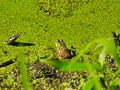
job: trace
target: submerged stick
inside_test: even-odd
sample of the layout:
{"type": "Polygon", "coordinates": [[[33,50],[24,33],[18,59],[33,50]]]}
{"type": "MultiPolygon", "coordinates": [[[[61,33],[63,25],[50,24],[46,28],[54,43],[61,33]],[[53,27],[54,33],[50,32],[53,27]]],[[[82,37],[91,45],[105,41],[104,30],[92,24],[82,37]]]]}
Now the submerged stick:
{"type": "Polygon", "coordinates": [[[7,45],[11,44],[18,38],[20,38],[18,37],[22,34],[20,33],[13,35],[8,38],[5,42],[7,45]]]}
{"type": "Polygon", "coordinates": [[[0,64],[0,68],[7,66],[13,63],[14,63],[14,61],[10,59],[10,60],[4,62],[0,64]]]}

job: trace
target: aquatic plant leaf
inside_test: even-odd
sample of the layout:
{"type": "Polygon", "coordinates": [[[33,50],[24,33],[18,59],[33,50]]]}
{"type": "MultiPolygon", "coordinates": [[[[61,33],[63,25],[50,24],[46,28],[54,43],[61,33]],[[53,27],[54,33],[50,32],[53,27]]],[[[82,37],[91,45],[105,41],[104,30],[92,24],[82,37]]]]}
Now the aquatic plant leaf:
{"type": "Polygon", "coordinates": [[[101,66],[103,66],[106,56],[106,48],[104,47],[99,55],[99,59],[98,60],[101,64],[101,66]]]}
{"type": "Polygon", "coordinates": [[[103,45],[106,49],[109,54],[113,55],[114,60],[115,60],[119,67],[120,67],[120,60],[118,56],[117,49],[113,41],[107,39],[101,38],[103,39],[99,39],[95,40],[96,43],[100,43],[103,44],[103,45]]]}
{"type": "Polygon", "coordinates": [[[62,71],[81,71],[81,70],[89,70],[91,68],[91,69],[95,69],[99,71],[102,72],[102,68],[101,65],[98,63],[97,64],[85,63],[84,62],[75,62],[71,64],[71,62],[68,61],[62,61],[62,60],[48,60],[48,59],[43,59],[43,60],[40,60],[41,62],[44,62],[50,65],[52,65],[54,67],[60,70],[62,70],[62,71]],[[88,65],[89,64],[89,66],[88,65]],[[89,67],[90,66],[90,67],[89,67]]]}
{"type": "Polygon", "coordinates": [[[88,81],[85,83],[85,85],[84,85],[82,90],[91,90],[94,89],[94,90],[102,90],[102,86],[100,80],[101,75],[98,74],[98,75],[97,74],[91,74],[91,76],[90,75],[88,81]],[[93,77],[91,78],[91,77],[93,77]]]}
{"type": "Polygon", "coordinates": [[[24,54],[22,49],[19,49],[18,52],[18,57],[19,55],[18,59],[18,63],[20,71],[20,74],[22,78],[22,83],[24,90],[33,90],[31,86],[31,83],[29,81],[29,77],[28,77],[26,65],[24,59],[24,54]]]}
{"type": "Polygon", "coordinates": [[[120,84],[120,79],[116,79],[112,81],[110,85],[112,87],[119,86],[120,84]]]}
{"type": "Polygon", "coordinates": [[[81,90],[92,90],[92,89],[94,85],[93,80],[91,79],[89,79],[83,87],[83,89],[81,90]]]}

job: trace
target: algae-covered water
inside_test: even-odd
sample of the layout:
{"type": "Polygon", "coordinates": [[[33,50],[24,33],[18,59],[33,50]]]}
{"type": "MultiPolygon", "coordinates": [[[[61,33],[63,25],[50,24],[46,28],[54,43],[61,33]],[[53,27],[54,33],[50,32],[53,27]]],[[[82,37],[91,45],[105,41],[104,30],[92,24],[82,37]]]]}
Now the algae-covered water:
{"type": "MultiPolygon", "coordinates": [[[[55,41],[58,39],[63,39],[68,48],[74,47],[76,50],[76,54],[89,42],[97,38],[99,38],[103,37],[107,38],[112,36],[111,32],[115,32],[120,33],[120,4],[119,0],[0,0],[0,63],[3,63],[5,61],[12,60],[16,61],[18,56],[18,49],[23,49],[25,54],[25,61],[32,64],[27,65],[33,66],[30,68],[36,68],[35,65],[36,65],[36,61],[40,57],[51,56],[52,54],[52,50],[50,49],[55,49],[55,41]],[[11,35],[19,33],[20,31],[21,35],[16,41],[17,45],[7,45],[5,44],[5,40],[11,35]],[[33,63],[30,62],[35,62],[33,63]]],[[[0,68],[0,89],[2,90],[6,88],[5,90],[16,90],[17,87],[21,90],[21,83],[19,79],[19,72],[17,69],[17,65],[18,64],[14,63],[13,64],[0,68]]],[[[42,89],[37,89],[38,88],[40,84],[39,79],[44,82],[44,78],[40,78],[41,76],[37,79],[35,78],[30,80],[34,81],[33,87],[34,85],[36,89],[35,90],[40,90],[42,89]]],[[[50,87],[48,83],[48,87],[52,89],[53,90],[56,85],[57,79],[53,80],[55,81],[51,81],[53,83],[50,87]]],[[[59,87],[63,88],[66,86],[71,86],[67,83],[65,83],[63,84],[59,87]],[[61,86],[63,85],[64,87],[61,86]]],[[[61,81],[57,81],[61,83],[65,81],[65,80],[61,81]]],[[[79,77],[79,74],[75,75],[79,77]]],[[[40,87],[44,89],[46,87],[40,87]]],[[[39,68],[37,67],[36,71],[39,68]]],[[[74,88],[78,86],[73,87],[74,88]]],[[[50,79],[49,82],[50,83],[50,79]]]]}

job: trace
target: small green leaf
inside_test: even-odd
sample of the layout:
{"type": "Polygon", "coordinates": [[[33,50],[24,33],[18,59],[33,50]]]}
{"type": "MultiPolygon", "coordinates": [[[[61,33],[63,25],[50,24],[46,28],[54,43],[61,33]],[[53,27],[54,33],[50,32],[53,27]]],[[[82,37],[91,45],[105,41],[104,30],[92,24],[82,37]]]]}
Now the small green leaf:
{"type": "Polygon", "coordinates": [[[116,79],[112,81],[110,85],[113,87],[118,86],[120,85],[120,79],[116,79]]]}
{"type": "Polygon", "coordinates": [[[98,43],[104,44],[102,45],[106,48],[107,52],[111,54],[112,56],[113,54],[114,59],[120,68],[120,61],[117,51],[117,49],[113,40],[110,40],[102,38],[103,39],[98,39],[93,42],[98,43]]]}
{"type": "Polygon", "coordinates": [[[94,85],[93,80],[91,79],[89,79],[83,87],[83,89],[81,90],[92,90],[92,89],[94,85]]]}
{"type": "Polygon", "coordinates": [[[22,83],[24,90],[32,90],[31,83],[29,82],[29,78],[27,73],[27,69],[24,58],[24,54],[22,49],[19,49],[18,52],[18,57],[19,55],[18,59],[18,63],[20,70],[20,74],[22,78],[22,83]]]}
{"type": "Polygon", "coordinates": [[[103,65],[105,60],[106,54],[106,48],[104,47],[99,55],[99,59],[98,60],[101,64],[102,67],[103,65]]]}
{"type": "Polygon", "coordinates": [[[43,60],[41,60],[41,62],[44,62],[48,64],[51,65],[56,68],[63,71],[81,71],[81,70],[89,70],[91,68],[91,69],[95,69],[98,70],[99,72],[102,72],[102,68],[101,65],[98,63],[97,64],[85,63],[84,62],[74,62],[74,63],[72,63],[70,61],[62,61],[62,60],[48,60],[48,59],[43,59],[43,60]],[[90,65],[88,66],[88,64],[90,65]],[[90,67],[89,66],[90,66],[90,67]]]}

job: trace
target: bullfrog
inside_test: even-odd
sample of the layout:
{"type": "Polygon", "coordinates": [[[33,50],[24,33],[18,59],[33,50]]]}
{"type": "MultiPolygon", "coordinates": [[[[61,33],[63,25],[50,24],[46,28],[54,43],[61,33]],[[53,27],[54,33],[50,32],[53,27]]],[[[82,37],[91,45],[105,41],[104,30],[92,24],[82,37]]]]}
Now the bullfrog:
{"type": "Polygon", "coordinates": [[[9,37],[5,42],[7,45],[11,44],[18,38],[20,38],[18,37],[22,34],[20,33],[16,34],[15,34],[9,37]]]}
{"type": "Polygon", "coordinates": [[[75,55],[74,51],[73,51],[69,49],[68,49],[63,40],[59,40],[59,39],[55,42],[56,48],[56,56],[60,59],[68,59],[74,56],[75,55]]]}

